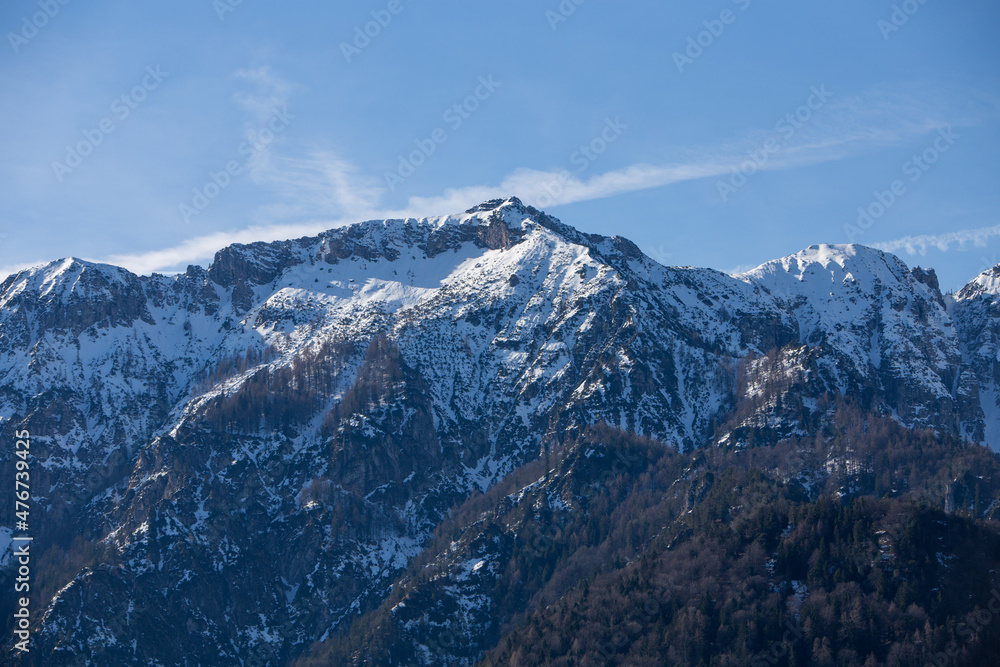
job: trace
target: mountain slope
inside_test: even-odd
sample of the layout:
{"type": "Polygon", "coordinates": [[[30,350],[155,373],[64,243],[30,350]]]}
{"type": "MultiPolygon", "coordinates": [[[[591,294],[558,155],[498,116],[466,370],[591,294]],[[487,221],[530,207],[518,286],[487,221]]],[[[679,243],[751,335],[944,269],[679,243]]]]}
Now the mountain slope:
{"type": "MultiPolygon", "coordinates": [[[[950,619],[987,604],[996,573],[1000,537],[995,520],[1000,493],[999,460],[984,449],[922,431],[908,431],[890,419],[862,413],[856,406],[842,403],[814,443],[790,440],[768,448],[675,455],[660,444],[605,427],[594,427],[547,459],[525,465],[485,494],[458,506],[425,550],[397,580],[390,598],[342,633],[315,647],[298,664],[378,665],[435,664],[489,665],[606,664],[750,664],[771,646],[779,647],[794,610],[797,636],[808,635],[804,655],[808,656],[817,637],[842,655],[834,664],[895,664],[893,658],[942,650],[950,619]]],[[[986,656],[999,639],[991,636],[971,654],[986,656]]]]}
{"type": "Polygon", "coordinates": [[[873,249],[855,245],[842,246],[816,245],[795,255],[770,262],[739,277],[773,295],[799,324],[799,343],[824,350],[828,377],[836,393],[862,396],[869,392],[882,401],[882,409],[898,417],[905,425],[938,427],[950,432],[958,430],[970,438],[976,436],[976,385],[969,371],[963,368],[957,330],[948,314],[933,271],[909,270],[897,257],[873,249]]]}
{"type": "Polygon", "coordinates": [[[974,375],[978,383],[980,404],[982,414],[980,426],[975,435],[996,451],[1000,452],[1000,354],[1000,265],[983,273],[952,298],[951,309],[960,334],[964,365],[974,375]]]}
{"type": "MultiPolygon", "coordinates": [[[[970,355],[930,277],[888,255],[856,246],[822,246],[734,278],[708,269],[662,267],[625,239],[586,235],[514,199],[487,202],[463,214],[436,219],[371,221],[292,241],[231,246],[219,252],[208,270],[192,266],[184,275],[139,277],[117,268],[68,259],[10,276],[0,286],[0,437],[26,427],[33,433],[33,533],[45,584],[35,598],[37,654],[57,665],[81,657],[106,664],[285,662],[384,599],[395,579],[451,508],[600,422],[687,452],[716,443],[745,446],[750,431],[775,439],[804,434],[830,414],[832,397],[846,393],[911,427],[928,427],[978,440],[988,436],[978,392],[985,376],[962,360],[970,355]],[[161,638],[163,627],[188,627],[188,635],[165,644],[161,638]]],[[[13,458],[4,451],[0,469],[12,475],[13,458]]]]}

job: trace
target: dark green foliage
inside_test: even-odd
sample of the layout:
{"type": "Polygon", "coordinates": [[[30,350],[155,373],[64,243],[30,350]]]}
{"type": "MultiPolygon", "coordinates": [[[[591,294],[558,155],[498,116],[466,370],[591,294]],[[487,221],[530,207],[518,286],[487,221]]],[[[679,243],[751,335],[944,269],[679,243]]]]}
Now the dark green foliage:
{"type": "Polygon", "coordinates": [[[252,348],[243,353],[225,357],[219,361],[211,371],[205,371],[192,390],[193,395],[201,394],[224,381],[246,372],[249,369],[263,363],[270,363],[276,356],[276,350],[270,346],[262,351],[252,348]]]}
{"type": "Polygon", "coordinates": [[[1000,496],[997,457],[986,450],[929,432],[913,431],[844,402],[815,438],[784,440],[773,446],[730,451],[714,449],[681,456],[660,444],[601,426],[513,473],[498,486],[461,504],[437,529],[434,539],[399,580],[387,602],[309,653],[307,664],[379,665],[422,664],[413,644],[428,646],[438,664],[526,665],[857,665],[923,665],[946,657],[950,664],[988,664],[1000,651],[1000,614],[987,611],[991,602],[1000,611],[1000,527],[983,516],[1000,496]],[[489,547],[500,554],[501,566],[491,581],[489,620],[471,629],[450,622],[446,581],[450,553],[460,559],[483,553],[489,547]]]}
{"type": "MultiPolygon", "coordinates": [[[[314,417],[325,399],[335,388],[346,361],[355,351],[354,344],[325,342],[316,349],[298,354],[290,365],[274,367],[261,360],[263,364],[231,394],[215,397],[204,409],[205,418],[214,431],[254,433],[262,428],[274,430],[314,417]]],[[[240,367],[245,370],[254,367],[243,358],[239,364],[221,369],[218,373],[237,372],[240,367]]]]}
{"type": "MultiPolygon", "coordinates": [[[[846,504],[828,499],[817,503],[790,501],[786,488],[733,468],[705,501],[715,506],[739,502],[751,490],[753,505],[743,504],[742,517],[718,527],[712,507],[699,508],[684,519],[692,525],[692,536],[670,550],[655,542],[624,567],[613,566],[563,596],[557,604],[536,609],[520,627],[503,638],[482,665],[656,665],[793,665],[921,665],[956,639],[965,615],[988,606],[1000,583],[994,569],[1000,559],[1000,533],[995,526],[894,499],[859,498],[846,504]],[[775,517],[786,530],[774,533],[775,517]],[[938,552],[953,560],[939,563],[938,552]],[[764,545],[777,541],[774,553],[764,545]]],[[[988,657],[1000,650],[1000,614],[995,627],[961,643],[961,664],[989,664],[988,657]]]]}
{"type": "MultiPolygon", "coordinates": [[[[441,447],[437,440],[428,389],[421,375],[405,364],[397,346],[381,333],[372,338],[353,384],[346,389],[341,400],[331,408],[323,418],[322,433],[330,449],[331,465],[329,476],[345,489],[366,495],[381,487],[379,499],[393,499],[403,504],[408,497],[402,489],[404,481],[412,475],[418,484],[426,481],[430,471],[441,469],[441,447]]],[[[441,519],[441,514],[436,514],[434,523],[441,519]]]]}

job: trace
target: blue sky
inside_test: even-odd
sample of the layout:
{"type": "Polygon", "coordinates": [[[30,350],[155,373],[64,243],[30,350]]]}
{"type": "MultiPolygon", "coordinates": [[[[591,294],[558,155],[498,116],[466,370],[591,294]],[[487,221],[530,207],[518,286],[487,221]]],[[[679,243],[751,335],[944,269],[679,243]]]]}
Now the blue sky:
{"type": "Polygon", "coordinates": [[[0,273],[68,255],[118,263],[140,273],[167,273],[210,260],[215,250],[231,242],[295,237],[361,219],[455,213],[490,197],[514,194],[585,231],[626,236],[663,263],[737,270],[817,244],[860,242],[892,250],[910,265],[935,266],[946,289],[957,288],[1000,259],[1000,39],[1000,4],[986,0],[845,0],[841,2],[737,0],[673,3],[593,0],[375,1],[348,3],[187,0],[175,3],[62,0],[8,0],[0,9],[0,127],[0,273]]]}

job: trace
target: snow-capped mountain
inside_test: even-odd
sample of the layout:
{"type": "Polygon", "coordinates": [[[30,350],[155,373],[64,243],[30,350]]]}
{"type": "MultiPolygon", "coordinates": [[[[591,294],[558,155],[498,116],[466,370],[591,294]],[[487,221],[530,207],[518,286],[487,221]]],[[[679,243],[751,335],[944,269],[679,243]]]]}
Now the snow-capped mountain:
{"type": "Polygon", "coordinates": [[[869,397],[910,426],[925,426],[959,432],[970,439],[982,440],[984,436],[977,420],[977,383],[963,366],[958,331],[949,315],[934,272],[908,268],[895,256],[862,246],[816,245],[789,257],[767,263],[738,277],[764,289],[798,324],[800,344],[822,350],[821,374],[828,390],[844,395],[869,397]]]}
{"type": "MultiPolygon", "coordinates": [[[[822,415],[824,396],[847,395],[909,427],[928,427],[1000,448],[996,272],[983,276],[946,304],[932,271],[910,270],[896,257],[861,246],[817,246],[735,277],[707,269],[662,267],[625,239],[584,234],[513,198],[487,202],[460,215],[432,219],[371,221],[297,240],[234,246],[221,250],[208,270],[193,266],[183,275],[138,277],[120,268],[67,259],[9,276],[0,287],[0,438],[24,428],[32,431],[32,529],[38,547],[51,546],[36,633],[36,652],[58,665],[83,655],[103,664],[271,664],[286,661],[385,598],[395,577],[455,504],[494,485],[511,471],[592,425],[603,423],[688,451],[712,445],[745,446],[749,431],[783,437],[802,431],[804,417],[822,415]],[[183,636],[163,638],[163,626],[188,629],[183,636]]],[[[10,536],[13,516],[3,515],[0,535],[10,536]]],[[[12,475],[13,456],[4,448],[3,471],[12,475]]]]}
{"type": "Polygon", "coordinates": [[[1000,265],[983,273],[952,298],[951,312],[958,329],[963,356],[963,368],[974,376],[978,389],[981,408],[982,428],[975,434],[996,450],[1000,441],[1000,290],[1000,289],[1000,265]]]}

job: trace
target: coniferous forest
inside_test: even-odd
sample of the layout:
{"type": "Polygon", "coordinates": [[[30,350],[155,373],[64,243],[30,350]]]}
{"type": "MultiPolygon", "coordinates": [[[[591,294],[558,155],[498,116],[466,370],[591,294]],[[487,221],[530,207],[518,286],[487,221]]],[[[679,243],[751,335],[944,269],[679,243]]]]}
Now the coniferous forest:
{"type": "Polygon", "coordinates": [[[342,635],[316,646],[299,664],[419,664],[413,643],[437,654],[461,647],[450,619],[448,582],[437,575],[443,554],[492,542],[504,554],[485,594],[502,621],[478,627],[483,666],[589,665],[747,665],[814,666],[991,665],[1000,651],[1000,532],[996,457],[984,449],[927,431],[911,431],[888,418],[869,415],[850,402],[839,401],[833,422],[813,438],[784,440],[773,446],[677,454],[659,443],[604,426],[591,428],[573,442],[520,469],[495,488],[456,507],[385,603],[363,615],[342,635]],[[515,504],[503,500],[532,482],[526,497],[515,504]],[[561,511],[552,511],[552,497],[569,501],[561,511]],[[412,606],[423,618],[407,615],[412,606]]]}

